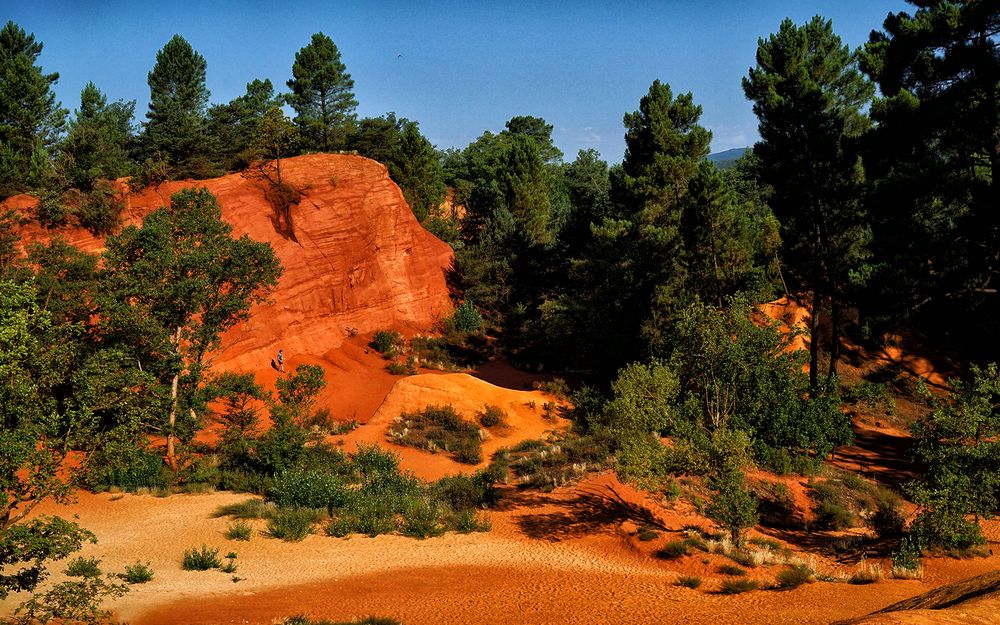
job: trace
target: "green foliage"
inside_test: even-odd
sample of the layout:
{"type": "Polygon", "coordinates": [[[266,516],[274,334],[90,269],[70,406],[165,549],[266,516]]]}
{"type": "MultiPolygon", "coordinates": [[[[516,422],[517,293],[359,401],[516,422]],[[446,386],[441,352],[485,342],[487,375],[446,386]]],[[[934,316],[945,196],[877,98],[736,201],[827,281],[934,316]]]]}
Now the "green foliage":
{"type": "Polygon", "coordinates": [[[126,565],[123,573],[118,576],[129,584],[142,584],[151,581],[154,576],[154,572],[150,567],[148,562],[144,564],[139,561],[131,565],[126,565]]]}
{"type": "Polygon", "coordinates": [[[724,564],[719,566],[717,570],[721,574],[729,576],[743,576],[747,574],[746,570],[737,566],[729,564],[724,564]]]}
{"type": "Polygon", "coordinates": [[[752,579],[740,577],[723,579],[719,592],[722,594],[739,594],[759,589],[760,583],[752,579]]]}
{"type": "Polygon", "coordinates": [[[442,514],[436,503],[429,499],[417,499],[411,503],[405,514],[405,518],[401,530],[404,535],[421,539],[442,535],[446,528],[441,522],[442,514]]]}
{"type": "Polygon", "coordinates": [[[744,530],[757,524],[758,520],[757,509],[757,501],[748,490],[745,485],[742,473],[730,471],[715,478],[712,485],[716,491],[716,495],[706,510],[706,515],[713,519],[728,531],[734,545],[742,546],[744,537],[744,530]]]}
{"type": "Polygon", "coordinates": [[[120,489],[130,492],[135,492],[141,489],[163,489],[170,485],[169,475],[165,474],[165,466],[160,455],[149,450],[141,439],[141,433],[121,431],[107,437],[104,445],[89,456],[82,480],[86,487],[97,492],[113,489],[120,489]]]}
{"type": "Polygon", "coordinates": [[[844,388],[842,394],[842,399],[861,406],[870,411],[878,410],[890,415],[894,414],[896,405],[895,398],[890,388],[884,383],[874,382],[867,380],[863,380],[858,383],[844,388]]]}
{"type": "Polygon", "coordinates": [[[815,570],[804,564],[789,565],[786,569],[779,572],[776,576],[779,588],[787,589],[796,588],[807,583],[811,583],[815,581],[815,570]]]}
{"type": "Polygon", "coordinates": [[[121,212],[126,208],[124,202],[109,181],[99,180],[93,183],[93,188],[79,208],[77,214],[80,225],[96,235],[104,235],[109,234],[119,225],[121,212]]]}
{"type": "Polygon", "coordinates": [[[54,229],[66,225],[70,211],[65,205],[60,194],[51,192],[43,194],[39,201],[37,208],[37,217],[40,224],[48,229],[54,229]]]}
{"type": "Polygon", "coordinates": [[[45,74],[37,62],[44,45],[12,21],[8,21],[0,31],[0,105],[0,198],[26,190],[25,182],[38,181],[32,170],[33,161],[40,153],[46,163],[45,150],[53,145],[64,127],[67,112],[60,105],[52,88],[59,78],[59,73],[45,74]]]}
{"type": "Polygon", "coordinates": [[[295,123],[299,129],[308,149],[329,152],[343,147],[349,130],[355,119],[355,109],[357,105],[353,92],[354,83],[341,60],[340,52],[330,37],[320,32],[312,35],[311,42],[296,53],[292,69],[293,78],[286,82],[291,92],[285,96],[286,101],[296,112],[295,123]]]}
{"type": "Polygon", "coordinates": [[[100,559],[96,558],[85,558],[81,556],[70,561],[65,571],[67,576],[74,577],[99,577],[102,573],[100,569],[100,559]]]}
{"type": "Polygon", "coordinates": [[[466,300],[456,308],[450,319],[449,323],[458,332],[470,333],[479,330],[483,323],[483,318],[470,301],[466,300]]]}
{"type": "MultiPolygon", "coordinates": [[[[70,185],[85,191],[91,190],[99,179],[112,180],[128,175],[134,169],[129,152],[133,136],[132,120],[134,115],[135,100],[127,102],[121,100],[109,104],[106,97],[91,81],[81,91],[80,107],[76,112],[75,118],[69,125],[67,135],[60,145],[59,164],[70,185]]],[[[97,234],[109,233],[110,228],[103,229],[97,225],[102,222],[93,215],[99,211],[95,207],[90,209],[91,216],[85,221],[81,212],[81,223],[97,234]]]]}
{"type": "Polygon", "coordinates": [[[818,323],[826,297],[831,300],[833,332],[828,383],[835,375],[839,352],[840,312],[851,286],[864,282],[870,252],[871,230],[862,200],[864,176],[857,138],[871,126],[864,112],[874,93],[873,85],[861,75],[855,53],[834,33],[830,20],[817,16],[801,27],[785,18],[777,32],[758,42],[756,65],[743,80],[744,93],[754,104],[762,140],[753,148],[759,159],[761,177],[774,190],[769,201],[781,225],[785,259],[799,284],[813,292],[812,331],[814,338],[810,343],[810,388],[815,394],[820,388],[818,365],[819,344],[818,323]]]}
{"type": "Polygon", "coordinates": [[[277,107],[278,101],[271,81],[256,79],[246,84],[246,92],[225,104],[212,105],[207,112],[207,132],[216,149],[216,157],[226,170],[241,169],[249,165],[256,159],[270,160],[290,155],[290,151],[294,149],[297,133],[294,128],[289,132],[287,120],[277,107]]]}
{"type": "Polygon", "coordinates": [[[87,625],[102,625],[108,622],[112,613],[99,607],[105,599],[117,598],[125,595],[129,591],[126,585],[112,583],[101,577],[86,577],[82,580],[60,582],[47,589],[44,593],[34,595],[16,610],[17,616],[12,621],[18,625],[32,625],[36,623],[46,623],[54,621],[81,623],[87,625]]]}
{"type": "Polygon", "coordinates": [[[911,571],[915,571],[920,568],[922,561],[922,549],[919,536],[904,536],[900,541],[898,548],[892,552],[892,561],[893,569],[899,569],[911,571]]]}
{"type": "Polygon", "coordinates": [[[969,520],[966,515],[990,517],[1000,511],[1000,466],[997,461],[1000,444],[996,439],[1000,432],[1000,368],[992,364],[984,368],[971,366],[971,380],[951,382],[954,390],[949,398],[937,402],[932,413],[912,426],[911,430],[916,440],[916,458],[926,468],[917,480],[909,484],[907,490],[920,511],[910,530],[929,547],[966,548],[983,543],[983,538],[977,523],[969,520]]]}
{"type": "Polygon", "coordinates": [[[225,505],[216,510],[213,516],[217,517],[226,516],[230,516],[239,519],[249,519],[268,518],[275,511],[275,506],[261,498],[253,498],[238,503],[225,505]]]}
{"type": "Polygon", "coordinates": [[[229,540],[248,541],[252,538],[253,532],[252,526],[247,521],[239,520],[227,526],[224,536],[229,540]]]}
{"type": "Polygon", "coordinates": [[[182,565],[182,570],[193,570],[202,571],[221,567],[221,561],[218,556],[218,548],[209,548],[203,544],[200,549],[194,548],[185,551],[183,556],[182,565]]]}
{"type": "Polygon", "coordinates": [[[698,576],[682,575],[677,578],[676,583],[677,585],[693,589],[699,588],[702,584],[702,578],[698,576]]]}
{"type": "Polygon", "coordinates": [[[477,464],[482,461],[481,440],[478,427],[462,419],[450,404],[442,406],[428,406],[422,411],[401,414],[399,418],[389,429],[387,433],[391,441],[401,444],[429,450],[435,452],[440,449],[451,454],[456,461],[468,464],[477,464]]]}
{"type": "Polygon", "coordinates": [[[491,404],[486,404],[482,410],[476,414],[477,420],[483,427],[488,428],[507,427],[507,414],[498,406],[491,404]]]}
{"type": "Polygon", "coordinates": [[[881,496],[876,501],[876,510],[868,520],[868,524],[879,538],[897,538],[903,535],[905,523],[905,518],[902,511],[899,499],[894,496],[881,496]]]}
{"type": "Polygon", "coordinates": [[[653,554],[660,559],[677,559],[688,555],[689,551],[689,544],[684,540],[674,540],[665,544],[653,554]]]}
{"type": "Polygon", "coordinates": [[[267,496],[280,507],[299,507],[315,509],[326,509],[330,512],[345,505],[353,493],[340,475],[335,474],[293,469],[277,474],[267,496]]]}
{"type": "Polygon", "coordinates": [[[404,344],[402,337],[397,331],[391,330],[377,330],[374,334],[369,346],[387,358],[392,358],[401,350],[404,344]]]}
{"type": "Polygon", "coordinates": [[[146,157],[165,159],[173,178],[206,178],[218,173],[218,167],[212,160],[214,156],[207,132],[206,109],[210,93],[206,85],[206,60],[182,37],[176,34],[157,52],[155,65],[148,75],[150,91],[149,108],[141,142],[146,157]]]}

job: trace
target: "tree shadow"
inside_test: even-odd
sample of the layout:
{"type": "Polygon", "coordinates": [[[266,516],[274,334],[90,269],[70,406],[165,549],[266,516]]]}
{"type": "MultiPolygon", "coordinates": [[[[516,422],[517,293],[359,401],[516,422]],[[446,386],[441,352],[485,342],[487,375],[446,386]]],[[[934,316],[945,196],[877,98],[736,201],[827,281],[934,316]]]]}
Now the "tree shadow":
{"type": "MultiPolygon", "coordinates": [[[[561,507],[559,511],[543,513],[527,513],[516,517],[516,523],[524,534],[530,538],[557,542],[586,535],[615,532],[623,521],[631,521],[639,525],[646,525],[663,530],[668,530],[653,511],[642,505],[625,499],[611,486],[595,486],[583,489],[573,498],[565,499],[546,496],[541,504],[553,504],[561,507]]],[[[532,501],[512,499],[510,505],[523,506],[539,506],[538,493],[532,492],[532,501]]]]}

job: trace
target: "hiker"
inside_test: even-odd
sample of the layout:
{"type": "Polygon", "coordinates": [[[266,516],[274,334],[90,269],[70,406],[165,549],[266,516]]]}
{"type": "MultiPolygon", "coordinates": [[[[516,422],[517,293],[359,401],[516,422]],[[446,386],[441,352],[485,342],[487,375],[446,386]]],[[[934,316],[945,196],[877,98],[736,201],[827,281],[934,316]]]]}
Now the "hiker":
{"type": "Polygon", "coordinates": [[[284,365],[284,361],[283,350],[279,349],[277,356],[277,360],[279,372],[285,373],[284,365]]]}

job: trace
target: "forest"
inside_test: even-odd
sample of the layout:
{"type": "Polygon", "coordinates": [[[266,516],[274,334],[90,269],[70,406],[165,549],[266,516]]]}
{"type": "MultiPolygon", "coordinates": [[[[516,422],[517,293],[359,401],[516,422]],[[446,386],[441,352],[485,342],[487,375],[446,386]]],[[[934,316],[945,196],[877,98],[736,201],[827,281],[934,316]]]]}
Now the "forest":
{"type": "MultiPolygon", "coordinates": [[[[748,467],[808,476],[854,437],[844,403],[877,385],[847,387],[838,374],[844,341],[878,346],[903,331],[959,364],[948,391],[920,389],[928,410],[911,428],[919,476],[901,488],[919,512],[906,524],[895,492],[880,498],[873,511],[877,530],[900,565],[913,567],[926,550],[970,551],[985,542],[978,522],[1000,511],[1000,178],[1000,6],[986,1],[931,0],[890,16],[854,51],[820,15],[801,25],[785,20],[759,42],[742,87],[759,121],[760,141],[730,169],[706,161],[713,133],[701,125],[697,94],[676,92],[658,79],[623,120],[626,151],[613,165],[591,149],[569,159],[553,144],[553,126],[530,114],[516,116],[461,149],[438,150],[421,134],[418,122],[394,115],[358,119],[352,79],[332,39],[320,32],[298,51],[283,91],[266,79],[248,82],[245,94],[225,103],[210,103],[206,61],[180,34],[165,42],[149,72],[149,111],[137,121],[135,101],[109,101],[96,84],[86,85],[72,114],[54,96],[59,74],[37,64],[44,44],[12,21],[0,29],[0,199],[27,193],[40,199],[34,214],[0,213],[0,597],[37,588],[49,567],[94,537],[73,522],[30,514],[44,499],[69,500],[76,488],[185,487],[197,484],[261,494],[283,507],[328,509],[346,533],[395,531],[394,515],[419,516],[444,501],[440,528],[476,525],[475,508],[493,501],[510,457],[452,483],[413,484],[376,448],[350,456],[314,444],[307,431],[324,413],[314,400],[324,384],[322,367],[301,366],[269,393],[249,374],[215,373],[210,358],[223,336],[274,290],[283,270],[270,245],[233,235],[212,194],[188,188],[138,225],[122,225],[123,200],[116,179],[132,190],[238,172],[261,181],[293,237],[292,212],[302,191],[282,178],[281,159],[317,152],[355,153],[383,163],[420,223],[455,251],[448,282],[456,308],[443,333],[451,347],[500,354],[521,369],[557,372],[574,381],[568,393],[575,454],[613,467],[623,481],[661,491],[678,476],[701,477],[713,496],[705,511],[739,543],[765,512],[765,497],[747,482],[748,467]],[[807,352],[789,349],[798,336],[764,320],[758,307],[784,295],[811,309],[807,352]],[[101,255],[82,253],[57,235],[70,225],[107,237],[101,255]],[[226,429],[218,447],[207,452],[192,441],[213,409],[226,429]],[[30,218],[54,234],[49,243],[22,242],[18,230],[30,218]],[[271,427],[259,426],[260,405],[271,427]]],[[[30,605],[27,615],[55,614],[51,595],[30,605]]],[[[114,583],[89,588],[95,596],[114,596],[114,583]]]]}

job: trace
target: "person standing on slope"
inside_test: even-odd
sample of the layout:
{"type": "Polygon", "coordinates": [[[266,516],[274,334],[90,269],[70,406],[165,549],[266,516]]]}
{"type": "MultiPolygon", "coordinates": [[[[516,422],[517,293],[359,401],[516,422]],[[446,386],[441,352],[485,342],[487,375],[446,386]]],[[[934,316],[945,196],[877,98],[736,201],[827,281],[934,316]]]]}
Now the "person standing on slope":
{"type": "Polygon", "coordinates": [[[277,359],[278,369],[280,373],[285,373],[284,363],[284,359],[283,350],[280,348],[277,354],[277,359]]]}

